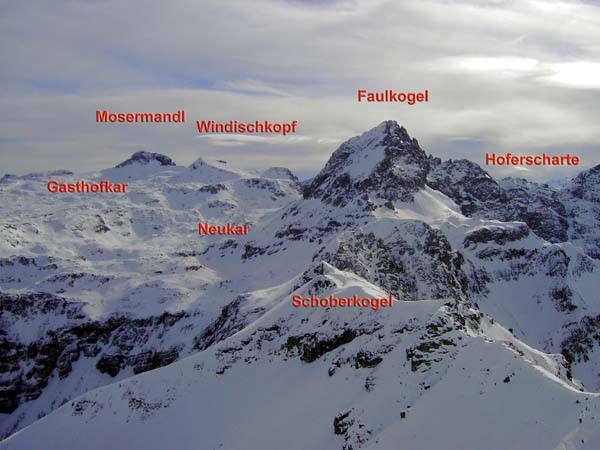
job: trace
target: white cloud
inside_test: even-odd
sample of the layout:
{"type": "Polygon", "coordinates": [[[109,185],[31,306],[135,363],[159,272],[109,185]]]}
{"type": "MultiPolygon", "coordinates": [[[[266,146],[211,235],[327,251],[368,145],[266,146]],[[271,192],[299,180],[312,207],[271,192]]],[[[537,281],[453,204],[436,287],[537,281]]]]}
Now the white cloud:
{"type": "Polygon", "coordinates": [[[312,138],[308,136],[296,135],[290,135],[282,136],[276,135],[274,136],[234,134],[208,134],[198,136],[198,138],[209,140],[211,144],[219,146],[237,146],[251,144],[284,145],[291,145],[310,141],[312,138]]]}
{"type": "Polygon", "coordinates": [[[283,96],[290,96],[290,94],[280,89],[275,88],[261,81],[248,79],[249,80],[240,80],[220,81],[215,84],[216,88],[227,90],[237,91],[245,93],[260,94],[283,96]]]}
{"type": "Polygon", "coordinates": [[[331,138],[325,137],[321,137],[317,139],[317,143],[320,144],[326,145],[339,144],[344,140],[340,138],[331,138]]]}
{"type": "Polygon", "coordinates": [[[585,61],[570,62],[550,64],[549,67],[553,74],[542,77],[542,80],[554,85],[582,89],[600,89],[600,63],[585,61]]]}
{"type": "Polygon", "coordinates": [[[539,61],[535,59],[515,56],[456,56],[441,58],[423,65],[426,70],[458,74],[471,73],[490,78],[502,77],[515,78],[533,74],[539,68],[539,61]]]}

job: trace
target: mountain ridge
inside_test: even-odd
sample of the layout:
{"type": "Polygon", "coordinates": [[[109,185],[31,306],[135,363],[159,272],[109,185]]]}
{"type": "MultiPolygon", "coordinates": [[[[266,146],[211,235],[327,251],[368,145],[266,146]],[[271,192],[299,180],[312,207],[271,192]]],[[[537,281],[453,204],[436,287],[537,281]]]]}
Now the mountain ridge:
{"type": "MultiPolygon", "coordinates": [[[[205,419],[212,414],[200,399],[214,388],[224,400],[210,426],[195,430],[170,422],[186,440],[177,442],[184,449],[204,438],[208,446],[231,448],[254,446],[278,449],[286,436],[301,436],[264,407],[256,418],[279,423],[285,432],[270,443],[251,433],[253,422],[237,436],[225,421],[226,411],[243,405],[218,385],[254,392],[290,411],[299,423],[316,431],[304,437],[318,448],[392,448],[405,424],[412,431],[403,448],[423,447],[429,433],[417,416],[437,413],[430,397],[441,401],[453,392],[468,399],[469,407],[451,413],[488,431],[484,420],[503,420],[491,410],[479,419],[474,411],[486,411],[485,395],[523,410],[520,421],[535,413],[557,428],[539,443],[540,425],[500,438],[498,448],[514,448],[517,442],[529,442],[529,449],[571,444],[572,448],[595,448],[600,436],[594,431],[599,381],[600,305],[595,294],[600,272],[598,258],[598,167],[587,170],[563,191],[520,179],[497,180],[469,161],[442,161],[426,154],[404,128],[390,120],[340,146],[318,176],[302,191],[296,177],[284,167],[249,173],[199,160],[190,167],[163,165],[140,171],[133,164],[99,173],[132,178],[128,194],[98,203],[46,194],[41,180],[13,179],[0,185],[4,198],[0,263],[2,346],[5,355],[0,404],[8,414],[0,423],[5,436],[32,422],[36,423],[0,443],[0,448],[35,448],[37,437],[51,435],[67,449],[81,446],[78,436],[59,436],[51,430],[64,421],[101,441],[100,429],[112,444],[135,448],[140,442],[110,419],[127,420],[159,448],[165,439],[153,431],[169,415],[190,409],[205,419]],[[393,295],[396,300],[391,317],[358,309],[292,308],[290,296],[295,295],[393,295]],[[335,384],[345,394],[324,403],[318,421],[303,421],[298,397],[302,391],[330,392],[335,384]],[[252,226],[248,237],[197,236],[197,221],[243,223],[252,226]],[[276,370],[280,395],[289,380],[300,388],[280,403],[250,372],[268,375],[271,367],[276,370]],[[551,405],[539,410],[527,405],[560,396],[563,410],[551,405]],[[182,399],[188,394],[199,402],[189,405],[182,399]],[[485,357],[488,342],[497,358],[485,357]],[[29,211],[14,206],[30,201],[29,211]],[[539,396],[526,390],[541,385],[539,396]],[[391,410],[394,418],[377,412],[391,410]],[[303,384],[305,375],[315,383],[303,384]],[[573,428],[579,417],[585,423],[573,428]]],[[[457,449],[473,444],[463,424],[454,422],[449,441],[457,449]]]]}

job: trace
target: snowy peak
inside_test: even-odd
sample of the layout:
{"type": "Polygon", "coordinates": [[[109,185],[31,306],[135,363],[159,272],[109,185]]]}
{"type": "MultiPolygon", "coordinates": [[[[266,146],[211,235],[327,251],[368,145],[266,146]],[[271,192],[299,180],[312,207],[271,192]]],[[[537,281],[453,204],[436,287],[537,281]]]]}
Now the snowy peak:
{"type": "Polygon", "coordinates": [[[128,160],[124,161],[116,166],[118,168],[129,166],[134,164],[147,165],[153,163],[157,163],[162,166],[175,166],[176,164],[168,157],[162,154],[143,151],[141,151],[133,154],[128,160]]]}
{"type": "Polygon", "coordinates": [[[600,259],[600,238],[597,232],[600,226],[600,165],[599,165],[580,173],[569,183],[561,193],[563,202],[566,206],[568,218],[571,224],[569,232],[570,239],[582,246],[586,254],[596,259],[600,259]]]}
{"type": "Polygon", "coordinates": [[[208,163],[201,157],[200,157],[189,166],[190,169],[195,170],[200,170],[205,167],[212,167],[212,165],[208,163]]]}
{"type": "Polygon", "coordinates": [[[450,197],[460,206],[463,214],[471,216],[482,208],[480,203],[490,201],[499,201],[505,204],[506,198],[503,190],[489,174],[478,165],[466,159],[442,161],[438,158],[430,158],[430,171],[427,178],[428,185],[450,197]]]}
{"type": "Polygon", "coordinates": [[[506,221],[523,221],[539,236],[551,242],[564,242],[567,238],[568,223],[564,206],[561,202],[559,192],[547,185],[516,178],[507,178],[497,181],[478,165],[468,160],[452,160],[442,161],[438,158],[430,158],[430,171],[426,180],[430,187],[447,195],[458,205],[465,216],[506,221]]]}
{"type": "Polygon", "coordinates": [[[389,201],[411,201],[413,193],[424,187],[429,166],[427,155],[420,147],[416,139],[411,138],[404,127],[399,126],[396,121],[385,121],[376,127],[343,143],[333,154],[324,168],[305,191],[305,198],[315,197],[336,205],[346,204],[353,198],[371,195],[389,201]]]}
{"type": "Polygon", "coordinates": [[[272,167],[260,173],[260,177],[275,180],[283,180],[291,182],[293,187],[298,193],[302,193],[302,187],[299,180],[293,172],[288,169],[284,167],[272,167]]]}
{"type": "Polygon", "coordinates": [[[342,171],[349,174],[352,180],[360,181],[371,176],[381,163],[385,163],[387,169],[392,169],[394,165],[418,162],[426,166],[426,153],[420,148],[416,139],[411,138],[405,128],[394,121],[385,121],[376,127],[343,143],[334,153],[322,171],[330,172],[331,170],[342,171]]]}
{"type": "Polygon", "coordinates": [[[214,160],[208,161],[201,157],[200,157],[188,167],[195,172],[196,176],[200,176],[205,182],[221,182],[251,176],[247,173],[229,166],[227,162],[222,160],[214,160]]]}
{"type": "Polygon", "coordinates": [[[592,168],[582,172],[573,179],[568,189],[574,197],[600,203],[600,164],[592,168]]]}
{"type": "Polygon", "coordinates": [[[284,167],[272,167],[260,173],[263,178],[278,179],[285,179],[295,181],[299,183],[298,178],[288,169],[284,167]]]}
{"type": "Polygon", "coordinates": [[[376,134],[383,135],[384,143],[391,146],[399,146],[408,143],[418,144],[417,140],[410,137],[406,129],[393,120],[389,120],[383,122],[372,130],[363,134],[369,137],[369,134],[376,134]]]}
{"type": "Polygon", "coordinates": [[[202,157],[198,157],[189,167],[190,169],[198,171],[217,171],[223,173],[237,174],[241,176],[247,173],[245,171],[230,165],[224,160],[212,160],[214,159],[207,160],[202,157]]]}

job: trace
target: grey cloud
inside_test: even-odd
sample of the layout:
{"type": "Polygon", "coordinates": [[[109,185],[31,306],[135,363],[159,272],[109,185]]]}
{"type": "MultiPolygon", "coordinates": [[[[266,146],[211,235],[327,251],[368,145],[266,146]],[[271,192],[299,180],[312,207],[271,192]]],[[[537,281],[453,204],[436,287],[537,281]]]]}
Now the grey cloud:
{"type": "MultiPolygon", "coordinates": [[[[97,169],[112,165],[139,149],[163,152],[186,164],[203,154],[235,159],[252,167],[278,164],[306,172],[317,171],[340,142],[390,118],[399,121],[430,151],[444,157],[466,157],[481,163],[482,151],[578,150],[589,164],[599,161],[594,150],[600,147],[597,74],[600,33],[600,8],[587,3],[526,1],[454,2],[435,0],[397,2],[389,0],[329,2],[248,1],[236,0],[225,2],[183,0],[166,3],[159,1],[36,1],[7,4],[0,15],[0,57],[9,63],[0,74],[0,136],[10,136],[10,141],[0,140],[0,166],[7,172],[39,171],[48,168],[97,169]],[[244,137],[197,138],[195,119],[299,121],[299,138],[291,144],[244,137]],[[96,108],[120,111],[169,111],[186,108],[189,122],[180,126],[102,125],[93,121],[96,108]],[[431,103],[410,107],[403,104],[358,104],[356,89],[430,90],[431,103]],[[466,145],[466,139],[486,146],[466,145]]],[[[543,170],[532,170],[526,176],[555,176],[543,170]]]]}

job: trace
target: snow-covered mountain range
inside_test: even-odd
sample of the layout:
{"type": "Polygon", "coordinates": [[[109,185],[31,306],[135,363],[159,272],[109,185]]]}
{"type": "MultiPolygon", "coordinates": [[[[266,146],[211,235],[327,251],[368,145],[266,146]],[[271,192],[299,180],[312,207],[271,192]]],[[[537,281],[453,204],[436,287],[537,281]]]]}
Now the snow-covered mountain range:
{"type": "Polygon", "coordinates": [[[0,449],[314,449],[599,449],[600,439],[600,165],[583,172],[560,188],[514,178],[495,180],[473,161],[432,158],[397,122],[387,121],[339,146],[318,176],[304,186],[285,167],[245,172],[225,162],[198,160],[189,167],[181,167],[162,154],[140,152],[111,169],[83,175],[64,171],[1,178],[0,183],[0,435],[0,449]],[[389,297],[397,299],[391,309],[292,307],[293,295],[389,297]],[[129,184],[127,193],[73,194],[47,192],[49,178],[63,182],[107,180],[129,184]],[[250,225],[248,235],[198,235],[198,223],[250,225]]]}

